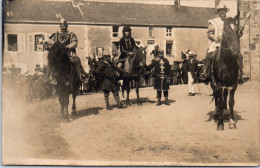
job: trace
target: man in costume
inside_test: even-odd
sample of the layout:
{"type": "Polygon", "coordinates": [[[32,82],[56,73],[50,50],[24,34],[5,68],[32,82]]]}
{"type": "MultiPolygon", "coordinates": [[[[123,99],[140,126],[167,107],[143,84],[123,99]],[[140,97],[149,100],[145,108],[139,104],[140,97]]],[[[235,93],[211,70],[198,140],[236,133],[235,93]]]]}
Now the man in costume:
{"type": "MultiPolygon", "coordinates": [[[[203,68],[203,72],[201,75],[201,79],[205,81],[204,83],[207,84],[209,83],[211,72],[211,64],[212,60],[215,56],[219,50],[220,47],[223,34],[224,22],[228,20],[226,19],[232,19],[226,17],[226,13],[230,10],[223,3],[219,3],[219,5],[215,8],[217,8],[217,12],[219,16],[219,17],[213,19],[208,21],[209,25],[208,26],[208,37],[211,42],[211,43],[207,51],[205,66],[203,68]]],[[[239,76],[238,81],[241,85],[243,82],[242,78],[243,70],[243,56],[239,53],[238,52],[238,56],[239,76]]],[[[243,34],[243,27],[239,27],[239,29],[238,30],[234,30],[236,33],[238,38],[240,38],[243,34]]],[[[230,26],[234,29],[235,29],[236,23],[233,23],[234,24],[230,26]]],[[[238,17],[233,18],[238,20],[238,17]]]]}
{"type": "Polygon", "coordinates": [[[123,106],[121,102],[120,101],[118,90],[119,90],[119,86],[118,81],[120,78],[120,74],[124,74],[125,72],[126,71],[118,67],[117,66],[112,60],[111,56],[109,55],[104,55],[104,59],[99,65],[96,71],[96,74],[103,76],[102,89],[104,93],[105,103],[106,101],[106,107],[108,110],[112,110],[113,108],[110,106],[109,101],[109,95],[111,91],[117,103],[117,107],[119,108],[123,108],[123,106]]]}
{"type": "MultiPolygon", "coordinates": [[[[72,64],[75,68],[77,75],[82,82],[82,76],[85,75],[85,72],[81,64],[80,58],[76,55],[76,49],[78,42],[76,35],[72,32],[68,31],[68,24],[66,20],[65,19],[61,19],[59,23],[60,27],[60,31],[53,33],[46,42],[51,45],[52,45],[55,43],[59,43],[65,47],[68,51],[67,54],[72,64]]],[[[51,77],[50,83],[55,85],[57,83],[56,80],[54,72],[53,73],[50,67],[48,68],[49,70],[48,76],[49,80],[51,77]]]]}
{"type": "Polygon", "coordinates": [[[150,70],[153,68],[154,68],[155,80],[154,89],[158,90],[157,91],[157,98],[158,100],[156,106],[162,105],[161,104],[162,91],[163,91],[165,99],[165,105],[170,105],[168,98],[168,94],[169,86],[171,78],[171,67],[168,60],[163,56],[164,54],[162,51],[155,55],[155,58],[153,59],[151,64],[147,66],[148,65],[143,66],[147,69],[150,70]]]}

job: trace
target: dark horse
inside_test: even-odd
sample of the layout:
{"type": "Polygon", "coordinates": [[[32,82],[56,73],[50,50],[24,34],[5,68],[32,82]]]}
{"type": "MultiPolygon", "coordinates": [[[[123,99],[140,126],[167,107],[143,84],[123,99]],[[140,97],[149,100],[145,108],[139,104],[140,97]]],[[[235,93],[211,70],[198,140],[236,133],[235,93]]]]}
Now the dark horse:
{"type": "Polygon", "coordinates": [[[72,113],[76,115],[76,107],[75,100],[78,93],[81,82],[76,73],[75,69],[72,65],[69,59],[69,57],[67,53],[69,51],[65,47],[58,43],[55,43],[49,50],[48,56],[48,60],[49,66],[50,67],[53,74],[56,78],[57,82],[57,84],[55,87],[57,94],[59,98],[59,102],[61,107],[61,120],[67,122],[69,122],[69,111],[68,113],[69,97],[70,93],[72,93],[73,98],[72,113]]]}
{"type": "Polygon", "coordinates": [[[126,103],[126,104],[130,104],[129,96],[131,87],[131,82],[134,81],[136,90],[137,100],[137,104],[140,105],[142,104],[139,95],[139,85],[141,76],[145,74],[145,72],[144,68],[140,65],[145,64],[146,58],[146,53],[144,48],[139,48],[137,47],[134,51],[132,55],[128,56],[128,57],[125,61],[124,68],[130,75],[128,76],[127,74],[124,78],[123,76],[123,85],[122,94],[124,98],[124,92],[125,88],[127,92],[126,103]]]}
{"type": "Polygon", "coordinates": [[[218,116],[218,120],[217,129],[220,130],[224,130],[223,114],[223,110],[227,109],[227,97],[229,94],[229,128],[237,128],[234,119],[234,110],[233,112],[234,104],[234,95],[238,85],[238,77],[239,69],[238,65],[239,47],[238,34],[231,28],[230,24],[232,20],[227,19],[224,24],[224,28],[221,46],[216,52],[216,54],[213,60],[213,73],[212,86],[214,94],[216,110],[216,116],[218,116]]]}

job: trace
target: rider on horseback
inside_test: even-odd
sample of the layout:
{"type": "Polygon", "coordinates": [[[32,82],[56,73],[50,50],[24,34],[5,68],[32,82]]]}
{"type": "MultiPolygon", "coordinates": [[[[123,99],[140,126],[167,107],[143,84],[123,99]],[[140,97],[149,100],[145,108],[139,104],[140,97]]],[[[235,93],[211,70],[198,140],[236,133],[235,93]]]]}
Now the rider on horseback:
{"type": "MultiPolygon", "coordinates": [[[[213,19],[208,21],[209,22],[208,29],[208,37],[211,42],[209,49],[207,51],[205,66],[203,68],[203,72],[201,75],[201,79],[205,81],[206,82],[203,83],[208,84],[211,74],[211,67],[212,61],[215,56],[219,50],[221,43],[223,32],[223,28],[224,24],[227,20],[226,13],[230,10],[224,4],[220,3],[217,7],[217,12],[219,16],[219,17],[213,19]]],[[[241,85],[243,82],[242,78],[243,70],[243,57],[238,51],[238,58],[239,74],[238,81],[241,85]]],[[[239,39],[243,34],[243,27],[239,27],[239,28],[236,33],[238,38],[239,39]]],[[[233,25],[231,23],[231,28],[232,26],[234,30],[236,25],[234,22],[233,25]]]]}
{"type": "Polygon", "coordinates": [[[135,41],[131,36],[131,28],[129,26],[125,26],[123,29],[123,38],[120,39],[120,50],[121,54],[118,61],[119,62],[118,66],[121,67],[125,66],[123,65],[128,56],[134,55],[133,54],[133,53],[136,47],[137,47],[135,43],[135,41]]]}
{"type": "MultiPolygon", "coordinates": [[[[51,47],[54,43],[58,43],[64,46],[68,50],[67,54],[72,64],[75,67],[76,73],[79,79],[82,81],[82,77],[85,73],[85,72],[81,64],[80,58],[76,55],[76,49],[78,42],[76,35],[72,32],[69,32],[68,29],[68,24],[66,20],[65,19],[61,19],[59,23],[60,27],[60,31],[54,33],[50,36],[48,40],[44,41],[47,43],[51,45],[51,47]]],[[[54,72],[53,73],[50,67],[48,67],[48,73],[47,80],[52,84],[56,85],[57,83],[54,72]]]]}

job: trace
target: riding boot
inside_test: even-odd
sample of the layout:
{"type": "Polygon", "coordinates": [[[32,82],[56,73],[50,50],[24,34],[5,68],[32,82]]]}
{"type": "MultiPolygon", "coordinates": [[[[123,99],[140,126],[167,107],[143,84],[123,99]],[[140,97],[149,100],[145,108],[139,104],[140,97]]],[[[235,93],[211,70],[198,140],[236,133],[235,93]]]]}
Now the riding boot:
{"type": "Polygon", "coordinates": [[[208,52],[205,60],[205,64],[202,70],[202,74],[200,75],[200,79],[205,81],[205,84],[208,84],[207,80],[210,76],[210,71],[212,59],[214,52],[210,52],[209,54],[208,52]]]}
{"type": "Polygon", "coordinates": [[[81,81],[83,81],[82,77],[81,73],[82,75],[81,71],[82,71],[81,67],[82,69],[80,58],[76,56],[72,56],[73,61],[71,63],[74,65],[76,73],[78,77],[81,81]]]}

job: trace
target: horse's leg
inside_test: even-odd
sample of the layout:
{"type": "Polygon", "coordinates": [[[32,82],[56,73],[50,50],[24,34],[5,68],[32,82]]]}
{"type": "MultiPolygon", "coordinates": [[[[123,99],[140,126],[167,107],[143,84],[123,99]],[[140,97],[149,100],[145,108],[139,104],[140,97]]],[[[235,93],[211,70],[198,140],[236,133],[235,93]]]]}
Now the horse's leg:
{"type": "Polygon", "coordinates": [[[136,88],[137,102],[138,105],[142,105],[142,103],[139,96],[139,82],[140,82],[138,78],[136,81],[135,79],[136,88]]]}
{"type": "Polygon", "coordinates": [[[228,90],[225,90],[224,93],[223,97],[224,95],[224,104],[223,105],[224,115],[227,115],[228,114],[227,107],[227,100],[228,94],[228,90]]]}
{"type": "Polygon", "coordinates": [[[234,102],[234,98],[235,90],[237,89],[234,89],[230,91],[229,102],[229,112],[230,110],[229,117],[229,128],[231,129],[236,128],[236,124],[234,120],[234,113],[233,109],[235,101],[234,102]]]}
{"type": "Polygon", "coordinates": [[[81,84],[80,83],[72,87],[72,96],[73,100],[72,109],[72,113],[73,115],[77,115],[76,110],[76,97],[78,93],[78,90],[81,84]]]}
{"type": "Polygon", "coordinates": [[[222,89],[220,89],[217,91],[218,99],[217,105],[218,109],[217,107],[218,115],[218,119],[217,130],[224,130],[224,125],[223,114],[224,100],[223,95],[224,97],[223,93],[224,94],[222,91],[224,90],[222,89]]]}
{"type": "Polygon", "coordinates": [[[130,93],[130,86],[131,88],[130,84],[131,86],[131,81],[126,81],[126,89],[127,93],[126,104],[129,105],[130,105],[129,95],[130,93]]]}
{"type": "Polygon", "coordinates": [[[61,95],[58,95],[59,99],[59,101],[61,109],[61,115],[60,118],[62,122],[64,119],[64,105],[63,100],[61,95]]]}
{"type": "Polygon", "coordinates": [[[68,110],[69,100],[70,87],[65,87],[64,94],[63,95],[64,109],[64,113],[65,121],[68,122],[69,122],[69,114],[68,110]]]}

